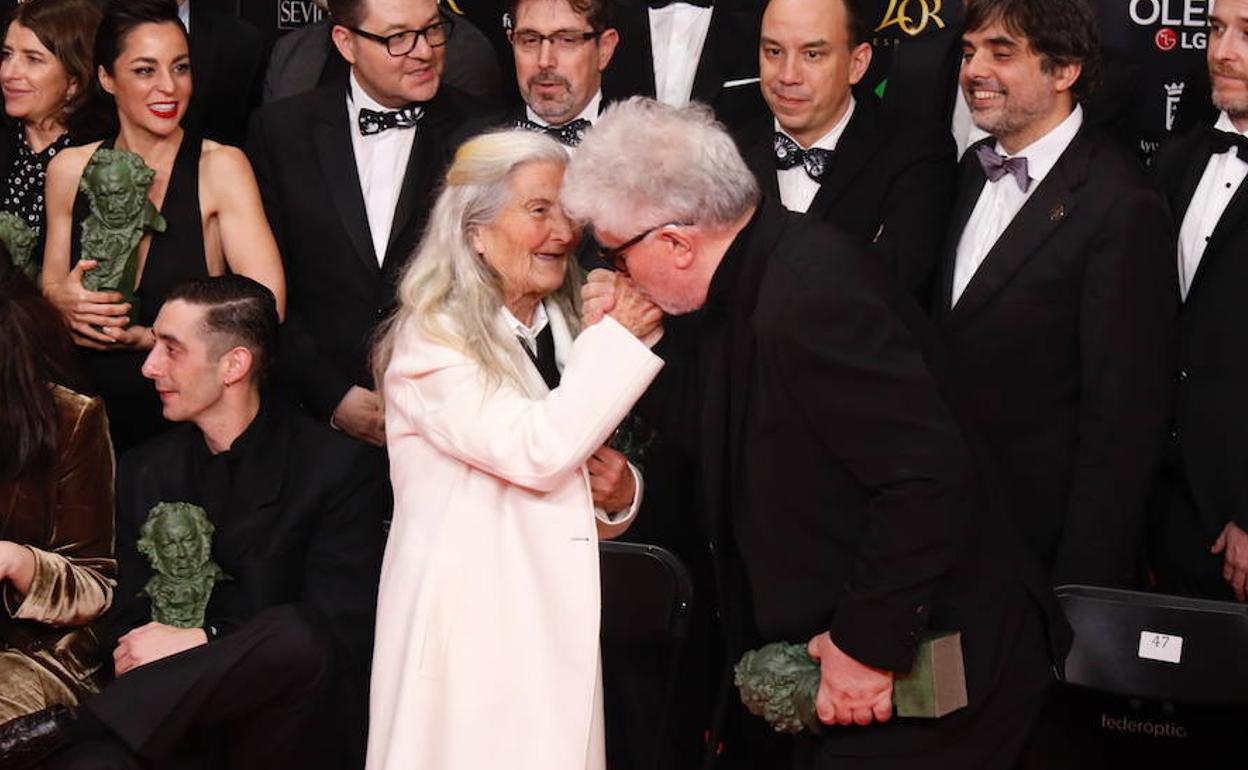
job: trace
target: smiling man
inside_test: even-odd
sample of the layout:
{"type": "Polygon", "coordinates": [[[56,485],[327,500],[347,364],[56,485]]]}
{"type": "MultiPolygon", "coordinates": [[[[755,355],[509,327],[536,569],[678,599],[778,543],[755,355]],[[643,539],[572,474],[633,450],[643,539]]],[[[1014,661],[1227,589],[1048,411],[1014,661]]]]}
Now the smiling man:
{"type": "Polygon", "coordinates": [[[389,486],[364,446],[262,397],[263,376],[275,352],[278,319],[272,293],[251,279],[233,275],[184,283],[170,294],[153,325],[156,342],[142,369],[158,392],[166,419],[183,424],[124,456],[117,473],[117,532],[118,584],[101,640],[117,679],[85,702],[76,717],[51,709],[0,727],[0,767],[23,768],[60,748],[48,768],[116,768],[167,767],[171,758],[199,757],[204,766],[227,769],[292,767],[335,768],[361,765],[365,725],[365,694],[383,535],[382,518],[389,510],[389,486]],[[226,576],[213,583],[201,627],[177,627],[156,621],[146,587],[156,571],[138,543],[152,510],[179,503],[201,507],[214,527],[209,555],[226,576]]]}
{"type": "Polygon", "coordinates": [[[882,120],[874,93],[857,100],[851,90],[864,76],[872,57],[869,32],[857,0],[771,0],[764,11],[759,49],[759,65],[762,93],[771,111],[738,135],[743,154],[767,196],[778,199],[785,208],[833,223],[868,245],[916,297],[927,297],[948,219],[954,185],[956,163],[952,138],[935,128],[912,124],[900,128],[882,120]]]}
{"type": "Polygon", "coordinates": [[[1213,102],[1220,112],[1213,126],[1203,125],[1160,150],[1155,168],[1180,228],[1177,262],[1183,303],[1180,318],[1174,429],[1155,503],[1155,528],[1151,531],[1152,552],[1161,590],[1218,599],[1248,600],[1248,478],[1242,471],[1248,439],[1248,409],[1239,394],[1248,330],[1242,319],[1243,298],[1248,290],[1248,276],[1242,256],[1248,248],[1248,193],[1243,182],[1248,175],[1248,0],[1218,0],[1210,15],[1210,38],[1207,54],[1213,102]]]}
{"type": "Polygon", "coordinates": [[[1095,16],[1083,0],[972,0],[967,4],[961,82],[976,125],[991,135],[966,152],[933,312],[962,376],[961,386],[999,473],[1020,531],[1048,568],[1054,583],[1082,583],[1128,587],[1140,584],[1146,500],[1162,448],[1170,390],[1170,343],[1177,303],[1173,233],[1165,206],[1134,161],[1085,120],[1081,103],[1098,83],[1099,61],[1095,16]]]}
{"type": "Polygon", "coordinates": [[[394,301],[394,286],[424,226],[435,189],[467,122],[486,111],[440,83],[447,41],[454,32],[454,22],[440,14],[435,0],[331,0],[332,38],[339,54],[350,63],[349,81],[270,103],[256,113],[247,147],[290,282],[282,368],[294,395],[311,413],[357,439],[380,446],[384,442],[380,401],[368,371],[368,347],[374,327],[394,301]]]}

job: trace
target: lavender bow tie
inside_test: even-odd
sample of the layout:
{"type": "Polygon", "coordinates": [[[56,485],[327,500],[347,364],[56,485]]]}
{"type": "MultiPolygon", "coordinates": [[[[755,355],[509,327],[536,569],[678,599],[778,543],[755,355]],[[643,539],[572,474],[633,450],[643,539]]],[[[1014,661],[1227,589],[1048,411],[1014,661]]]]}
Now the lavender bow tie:
{"type": "Polygon", "coordinates": [[[1013,176],[1020,190],[1026,194],[1031,182],[1028,172],[1027,158],[1018,156],[1007,158],[997,153],[990,143],[984,143],[975,147],[975,153],[987,178],[995,183],[1007,174],[1013,176]]]}

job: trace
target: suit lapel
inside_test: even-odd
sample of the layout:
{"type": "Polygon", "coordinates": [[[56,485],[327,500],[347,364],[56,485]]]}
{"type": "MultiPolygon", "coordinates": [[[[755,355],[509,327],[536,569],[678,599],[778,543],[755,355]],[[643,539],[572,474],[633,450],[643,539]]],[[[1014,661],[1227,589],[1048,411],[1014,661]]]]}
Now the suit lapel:
{"type": "Polygon", "coordinates": [[[731,63],[730,58],[737,49],[734,44],[742,42],[732,40],[733,12],[716,3],[713,7],[711,19],[691,89],[691,99],[709,104],[713,103],[721,88],[731,63]]]}
{"type": "MultiPolygon", "coordinates": [[[[1212,232],[1189,288],[1185,302],[1190,302],[1194,294],[1203,282],[1202,277],[1214,267],[1219,260],[1223,259],[1231,238],[1242,232],[1244,223],[1248,221],[1248,178],[1239,185],[1212,232]]],[[[1205,163],[1193,164],[1198,170],[1197,178],[1203,174],[1205,163]]],[[[1181,218],[1176,216],[1176,226],[1181,226],[1181,218]]],[[[1190,202],[1191,194],[1187,194],[1187,201],[1190,202]]]]}
{"type": "Polygon", "coordinates": [[[969,152],[961,163],[958,195],[951,213],[949,233],[945,243],[941,278],[938,289],[939,293],[933,305],[938,317],[946,317],[950,314],[953,279],[956,262],[957,249],[966,226],[986,182],[982,168],[974,157],[969,152]]]}
{"type": "Polygon", "coordinates": [[[387,248],[383,264],[383,271],[388,273],[394,260],[405,260],[409,254],[395,254],[397,243],[405,242],[402,236],[406,231],[419,204],[427,199],[431,186],[431,179],[439,173],[436,155],[440,140],[451,127],[443,125],[442,113],[436,100],[431,102],[428,112],[418,125],[409,156],[387,243],[387,248]]]}
{"type": "Polygon", "coordinates": [[[323,94],[324,98],[318,109],[318,118],[314,129],[314,141],[327,185],[337,213],[355,249],[356,255],[371,272],[378,272],[379,268],[373,246],[350,133],[344,92],[328,88],[323,94]]]}
{"type": "Polygon", "coordinates": [[[831,168],[821,182],[820,187],[806,213],[825,220],[832,205],[844,195],[852,183],[878,152],[880,135],[878,123],[872,107],[869,103],[859,102],[838,143],[831,168]]]}
{"type": "Polygon", "coordinates": [[[1210,159],[1212,154],[1208,139],[1203,137],[1192,142],[1183,156],[1189,160],[1184,166],[1173,196],[1170,201],[1176,226],[1180,226],[1210,159]]]}
{"type": "Polygon", "coordinates": [[[655,78],[653,68],[653,52],[647,6],[643,3],[621,3],[616,6],[617,27],[620,33],[620,44],[612,61],[603,75],[604,100],[616,101],[636,94],[653,98],[656,94],[655,78]]]}
{"type": "Polygon", "coordinates": [[[741,149],[743,157],[753,172],[759,184],[764,198],[776,201],[780,201],[774,146],[774,120],[770,113],[765,118],[754,122],[741,133],[741,149]]]}
{"type": "MultiPolygon", "coordinates": [[[[1031,256],[1036,253],[1074,210],[1077,201],[1072,189],[1080,183],[1087,164],[1086,133],[1081,129],[1056,164],[1027,200],[987,254],[950,313],[952,319],[965,318],[973,313],[1001,289],[1031,256]]],[[[1009,178],[1001,183],[1014,183],[1009,178]]]]}

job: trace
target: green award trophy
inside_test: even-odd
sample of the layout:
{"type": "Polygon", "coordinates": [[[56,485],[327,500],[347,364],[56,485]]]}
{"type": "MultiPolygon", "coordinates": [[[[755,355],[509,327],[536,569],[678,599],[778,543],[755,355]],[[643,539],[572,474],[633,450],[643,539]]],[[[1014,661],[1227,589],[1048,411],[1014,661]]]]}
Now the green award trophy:
{"type": "Polygon", "coordinates": [[[0,213],[0,239],[9,253],[14,265],[33,281],[38,282],[41,265],[34,251],[39,231],[32,228],[18,215],[8,211],[0,213]]]}
{"type": "Polygon", "coordinates": [[[123,301],[131,304],[130,318],[137,317],[138,305],[134,294],[138,263],[138,246],[146,230],[164,232],[168,226],[147,195],[156,173],[137,155],[124,150],[100,149],[94,153],[83,172],[79,187],[88,199],[90,213],[82,223],[81,242],[81,259],[96,260],[97,266],[83,275],[83,288],[94,291],[119,291],[123,296],[123,301]]]}
{"type": "MultiPolygon", "coordinates": [[[[815,702],[821,675],[819,664],[809,656],[806,645],[775,642],[745,653],[734,669],[734,682],[739,689],[742,702],[752,714],[764,718],[776,732],[796,734],[804,729],[816,734],[824,728],[816,713],[815,702]]],[[[938,718],[967,705],[967,697],[960,632],[941,632],[922,635],[911,673],[895,677],[893,692],[894,713],[900,717],[938,718]]]]}
{"type": "Polygon", "coordinates": [[[206,609],[215,583],[228,578],[218,565],[211,560],[211,545],[214,528],[203,507],[183,502],[163,502],[153,507],[141,528],[137,548],[149,560],[155,572],[141,591],[150,598],[153,621],[180,628],[196,628],[204,626],[206,609]]]}

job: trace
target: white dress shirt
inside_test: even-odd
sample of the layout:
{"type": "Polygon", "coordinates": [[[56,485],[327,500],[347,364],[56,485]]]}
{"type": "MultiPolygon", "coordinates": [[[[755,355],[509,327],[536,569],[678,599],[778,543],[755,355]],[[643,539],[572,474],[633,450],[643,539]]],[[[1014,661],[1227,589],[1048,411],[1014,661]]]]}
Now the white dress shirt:
{"type": "MultiPolygon", "coordinates": [[[[530,354],[536,359],[538,349],[537,338],[549,323],[549,317],[543,302],[539,302],[534,311],[532,322],[526,325],[514,316],[506,306],[502,307],[502,316],[506,324],[527,347],[530,354]]],[[[595,505],[595,512],[597,517],[607,524],[617,524],[635,516],[639,509],[643,495],[643,478],[639,469],[628,461],[628,467],[634,478],[635,488],[633,500],[629,506],[617,512],[607,512],[595,505]]],[[[561,373],[564,369],[566,352],[556,345],[555,354],[557,368],[561,373]]]]}
{"type": "Polygon", "coordinates": [[[384,261],[393,223],[395,211],[417,128],[394,128],[367,136],[361,134],[358,121],[359,109],[366,108],[379,112],[392,111],[374,100],[361,88],[352,71],[347,102],[348,118],[353,150],[375,255],[379,265],[384,261]]]}
{"type": "Polygon", "coordinates": [[[679,2],[675,2],[658,9],[648,9],[657,101],[679,107],[689,103],[698,65],[708,32],[713,10],[679,2]]]}
{"type": "MultiPolygon", "coordinates": [[[[806,213],[818,192],[821,184],[809,176],[801,163],[790,168],[776,171],[779,194],[783,206],[788,210],[799,213],[806,213]]],[[[807,149],[816,148],[835,150],[840,138],[852,116],[855,108],[855,101],[851,95],[847,109],[841,119],[822,137],[807,149]]],[[[797,140],[785,131],[776,119],[774,125],[777,132],[782,133],[797,142],[797,140]]]]}
{"type": "MultiPolygon", "coordinates": [[[[1029,177],[1031,181],[1027,192],[1022,192],[1012,174],[1006,174],[995,182],[986,182],[963,231],[957,247],[951,299],[954,306],[987,255],[1030,196],[1040,185],[1073,139],[1083,122],[1082,108],[1078,104],[1069,116],[1047,134],[1014,154],[1027,159],[1029,177]]],[[[1003,155],[1007,155],[998,141],[995,149],[1003,155]]]]}
{"type": "MultiPolygon", "coordinates": [[[[1248,174],[1248,159],[1240,158],[1236,147],[1231,147],[1225,152],[1211,156],[1186,211],[1181,227],[1178,246],[1178,265],[1181,293],[1185,300],[1210,238],[1231,199],[1248,174]]],[[[1248,136],[1248,132],[1239,131],[1224,110],[1215,124],[1216,129],[1248,136]]]]}

